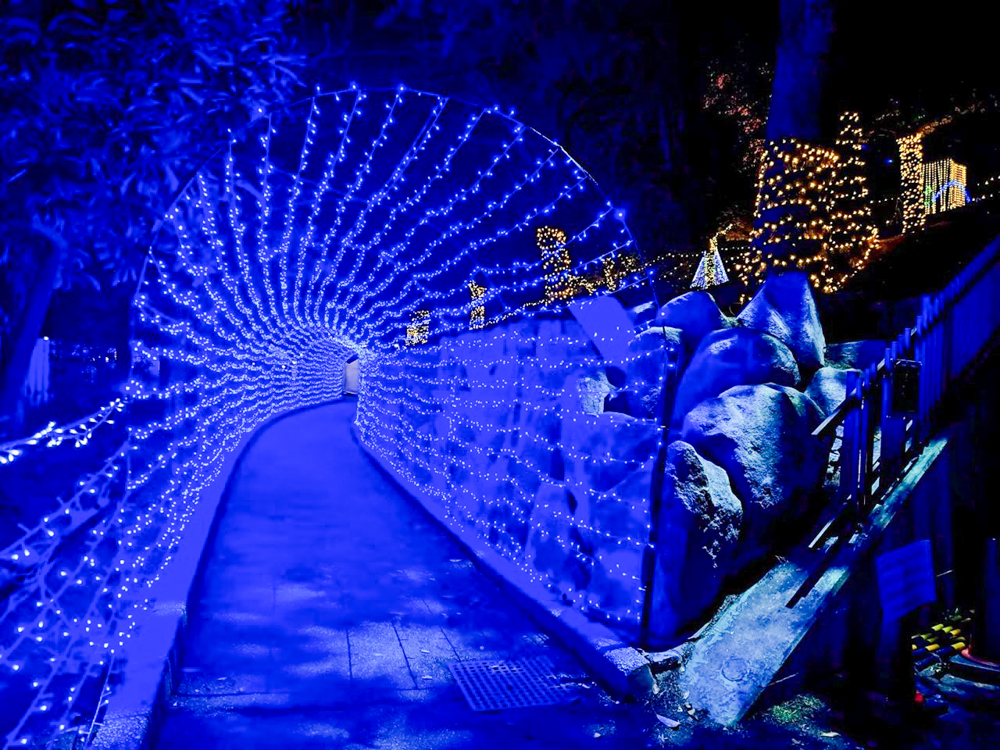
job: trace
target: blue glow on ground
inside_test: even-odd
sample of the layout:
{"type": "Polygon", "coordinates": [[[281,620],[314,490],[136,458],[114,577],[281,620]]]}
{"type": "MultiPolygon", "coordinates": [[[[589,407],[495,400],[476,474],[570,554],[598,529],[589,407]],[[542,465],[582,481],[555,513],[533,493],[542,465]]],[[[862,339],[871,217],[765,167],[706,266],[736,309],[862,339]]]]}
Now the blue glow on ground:
{"type": "Polygon", "coordinates": [[[190,630],[183,646],[182,677],[156,747],[160,750],[189,749],[194,736],[202,747],[307,748],[356,747],[454,748],[643,747],[642,723],[628,718],[634,707],[614,703],[586,677],[571,656],[541,633],[504,592],[482,574],[449,535],[364,455],[349,433],[356,404],[349,401],[291,415],[265,431],[248,451],[234,477],[202,573],[198,608],[189,614],[190,630]],[[569,679],[581,681],[577,699],[569,705],[482,713],[471,711],[446,667],[451,660],[516,658],[545,653],[569,679]]]}

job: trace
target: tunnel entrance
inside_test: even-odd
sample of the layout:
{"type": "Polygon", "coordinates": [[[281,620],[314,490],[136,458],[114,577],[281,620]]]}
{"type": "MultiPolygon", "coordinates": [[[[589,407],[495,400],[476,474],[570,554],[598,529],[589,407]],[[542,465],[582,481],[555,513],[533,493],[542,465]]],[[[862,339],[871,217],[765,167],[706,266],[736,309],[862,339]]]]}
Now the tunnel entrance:
{"type": "MultiPolygon", "coordinates": [[[[242,438],[281,413],[357,395],[356,434],[368,452],[421,500],[439,505],[451,526],[474,532],[481,542],[567,603],[616,625],[637,629],[643,606],[641,558],[648,541],[648,476],[662,437],[655,404],[625,406],[633,391],[655,392],[665,364],[661,345],[629,350],[638,320],[625,309],[657,309],[649,273],[623,219],[589,175],[562,148],[497,107],[485,107],[400,87],[327,93],[265,114],[228,141],[180,191],[153,242],[135,302],[130,396],[133,483],[174,527],[242,438]],[[623,387],[618,412],[604,414],[609,357],[621,368],[642,359],[646,378],[623,387]],[[580,325],[580,307],[601,298],[618,313],[613,327],[580,325]],[[613,529],[609,517],[626,504],[630,521],[613,529]]],[[[183,545],[179,530],[162,543],[183,545]]]]}

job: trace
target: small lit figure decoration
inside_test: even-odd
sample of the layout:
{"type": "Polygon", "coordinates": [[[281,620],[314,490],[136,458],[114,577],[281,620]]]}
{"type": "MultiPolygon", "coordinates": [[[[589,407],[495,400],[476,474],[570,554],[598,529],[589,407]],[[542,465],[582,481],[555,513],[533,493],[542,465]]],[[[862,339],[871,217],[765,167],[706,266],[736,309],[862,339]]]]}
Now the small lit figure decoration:
{"type": "Polygon", "coordinates": [[[545,298],[546,305],[575,296],[575,279],[571,271],[572,261],[566,246],[568,237],[564,230],[549,225],[536,228],[536,244],[542,255],[542,264],[544,272],[545,298]]]}
{"type": "Polygon", "coordinates": [[[632,254],[625,253],[606,257],[602,265],[602,279],[605,286],[611,291],[616,291],[628,277],[640,272],[642,267],[638,257],[632,254]]]}
{"type": "Polygon", "coordinates": [[[409,346],[424,344],[428,343],[429,339],[430,314],[428,310],[422,309],[414,312],[412,318],[412,324],[407,329],[406,344],[409,346]]]}
{"type": "Polygon", "coordinates": [[[967,166],[954,162],[950,157],[937,161],[923,164],[924,209],[926,214],[939,213],[964,206],[967,202],[967,166]]]}
{"type": "Polygon", "coordinates": [[[474,303],[470,313],[470,328],[474,330],[482,329],[485,325],[485,306],[482,301],[487,287],[478,284],[474,281],[470,280],[468,286],[472,302],[474,303]]]}
{"type": "Polygon", "coordinates": [[[709,241],[709,246],[702,257],[692,281],[691,288],[701,290],[727,283],[729,280],[719,251],[718,242],[719,237],[729,230],[729,226],[715,234],[709,241]]]}

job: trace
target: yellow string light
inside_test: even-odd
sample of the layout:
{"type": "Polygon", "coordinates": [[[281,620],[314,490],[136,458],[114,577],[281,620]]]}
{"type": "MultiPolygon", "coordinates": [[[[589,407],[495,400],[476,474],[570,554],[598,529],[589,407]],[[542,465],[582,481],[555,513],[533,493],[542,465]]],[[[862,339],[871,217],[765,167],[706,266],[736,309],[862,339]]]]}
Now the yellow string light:
{"type": "Polygon", "coordinates": [[[477,304],[485,295],[486,287],[478,284],[474,281],[469,281],[468,286],[473,304],[470,314],[470,328],[474,330],[481,329],[485,326],[485,306],[481,302],[477,304]]]}
{"type": "Polygon", "coordinates": [[[411,346],[429,343],[430,315],[429,310],[423,309],[414,311],[412,318],[412,324],[407,328],[406,345],[411,346]]]}
{"type": "Polygon", "coordinates": [[[966,205],[967,166],[954,162],[950,157],[936,161],[923,164],[924,214],[939,213],[966,205]]]}
{"type": "Polygon", "coordinates": [[[900,162],[902,217],[902,232],[907,233],[924,227],[926,216],[923,198],[923,133],[919,132],[897,139],[900,162]]]}

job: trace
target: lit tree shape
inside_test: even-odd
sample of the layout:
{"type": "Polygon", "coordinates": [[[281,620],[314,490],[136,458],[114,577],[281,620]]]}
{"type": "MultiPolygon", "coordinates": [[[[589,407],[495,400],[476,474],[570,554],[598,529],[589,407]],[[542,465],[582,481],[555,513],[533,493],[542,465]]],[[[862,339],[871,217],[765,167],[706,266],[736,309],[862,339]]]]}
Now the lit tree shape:
{"type": "Polygon", "coordinates": [[[718,237],[726,231],[723,230],[712,237],[709,241],[709,246],[700,260],[691,285],[692,289],[701,290],[724,284],[729,281],[718,247],[718,237]]]}
{"type": "Polygon", "coordinates": [[[872,216],[868,189],[866,185],[865,164],[862,154],[864,145],[863,134],[857,113],[845,112],[840,117],[840,130],[835,144],[841,156],[840,166],[830,188],[831,211],[829,229],[826,243],[828,263],[824,276],[824,291],[832,291],[837,288],[856,270],[866,265],[874,242],[877,237],[877,232],[872,216]]]}
{"type": "Polygon", "coordinates": [[[926,222],[926,212],[924,203],[923,174],[923,131],[898,138],[900,173],[900,200],[902,215],[902,232],[907,233],[922,229],[926,222]]]}

